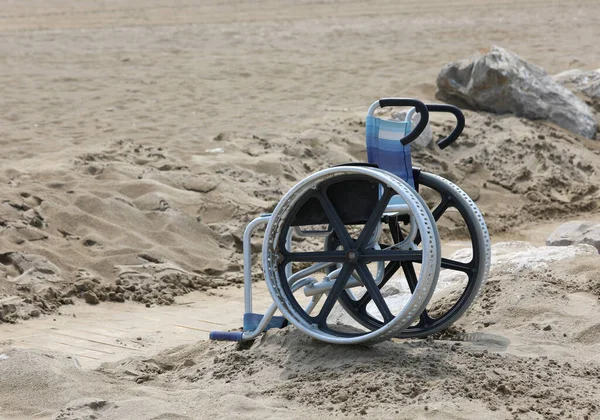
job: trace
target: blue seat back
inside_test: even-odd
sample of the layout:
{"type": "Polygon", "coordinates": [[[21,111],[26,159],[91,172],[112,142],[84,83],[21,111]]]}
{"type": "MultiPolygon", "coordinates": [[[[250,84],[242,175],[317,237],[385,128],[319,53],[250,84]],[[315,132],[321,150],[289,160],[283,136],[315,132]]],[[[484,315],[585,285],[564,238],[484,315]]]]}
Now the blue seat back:
{"type": "Polygon", "coordinates": [[[366,123],[366,139],[368,162],[376,164],[382,169],[398,176],[407,182],[414,188],[415,186],[413,175],[410,149],[410,145],[404,146],[399,141],[411,131],[411,127],[410,118],[406,121],[399,121],[385,120],[372,116],[367,116],[366,123]]]}

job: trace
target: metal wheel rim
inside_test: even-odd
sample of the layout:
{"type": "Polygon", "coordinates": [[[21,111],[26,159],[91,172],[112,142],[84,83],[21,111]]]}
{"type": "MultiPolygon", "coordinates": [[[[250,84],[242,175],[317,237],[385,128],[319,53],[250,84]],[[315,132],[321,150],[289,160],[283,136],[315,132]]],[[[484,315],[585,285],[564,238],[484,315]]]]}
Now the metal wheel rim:
{"type": "Polygon", "coordinates": [[[439,237],[435,224],[431,223],[429,210],[410,186],[403,181],[384,172],[370,168],[346,166],[322,170],[304,179],[290,190],[277,205],[267,226],[263,247],[263,268],[268,289],[278,308],[292,324],[312,337],[327,342],[341,344],[353,344],[382,341],[396,335],[413,322],[427,304],[435,287],[439,271],[440,255],[438,251],[439,237]],[[328,180],[350,174],[363,175],[375,179],[380,183],[388,185],[391,189],[403,197],[418,220],[419,228],[430,234],[423,244],[423,261],[425,268],[415,291],[408,303],[391,321],[377,329],[357,336],[346,336],[334,335],[315,326],[300,315],[302,310],[294,299],[289,299],[290,287],[282,279],[285,275],[285,270],[280,270],[278,266],[281,255],[278,248],[279,235],[283,234],[282,227],[293,206],[310,190],[328,180]]]}
{"type": "MultiPolygon", "coordinates": [[[[438,189],[443,189],[446,195],[451,195],[454,202],[450,205],[458,210],[466,224],[473,244],[473,258],[469,265],[475,268],[472,273],[465,273],[468,277],[467,285],[460,297],[444,315],[436,318],[429,317],[429,324],[423,327],[423,315],[427,309],[420,315],[422,319],[418,325],[412,325],[397,335],[398,338],[412,338],[425,337],[443,330],[448,327],[462,316],[481,293],[488,275],[491,256],[489,234],[482,215],[476,205],[464,191],[454,184],[439,176],[421,171],[419,178],[421,184],[434,190],[439,193],[438,189]]],[[[352,318],[365,327],[370,328],[379,328],[378,320],[369,316],[365,317],[363,313],[358,313],[354,310],[351,300],[343,294],[340,298],[340,303],[352,318]]],[[[433,214],[436,220],[443,215],[443,211],[436,219],[434,209],[433,214]]],[[[442,260],[442,268],[444,268],[446,258],[442,260]]]]}

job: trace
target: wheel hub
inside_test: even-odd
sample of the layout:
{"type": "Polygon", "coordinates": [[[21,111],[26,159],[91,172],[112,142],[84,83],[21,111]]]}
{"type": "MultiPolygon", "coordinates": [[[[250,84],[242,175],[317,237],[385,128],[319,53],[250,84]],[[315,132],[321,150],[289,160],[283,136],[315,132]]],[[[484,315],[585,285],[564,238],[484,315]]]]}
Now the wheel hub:
{"type": "Polygon", "coordinates": [[[346,254],[346,260],[349,262],[357,262],[359,258],[359,255],[358,250],[349,250],[346,254]]]}

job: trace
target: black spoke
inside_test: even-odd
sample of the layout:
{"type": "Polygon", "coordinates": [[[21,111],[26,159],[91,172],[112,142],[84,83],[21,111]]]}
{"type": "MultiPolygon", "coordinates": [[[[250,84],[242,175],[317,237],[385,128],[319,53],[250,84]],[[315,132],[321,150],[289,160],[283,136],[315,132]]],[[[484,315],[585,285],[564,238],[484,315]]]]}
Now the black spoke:
{"type": "Polygon", "coordinates": [[[465,273],[469,274],[473,271],[471,264],[464,263],[444,258],[442,258],[441,261],[441,267],[447,269],[464,272],[465,273]]]}
{"type": "Polygon", "coordinates": [[[443,197],[441,202],[440,203],[432,212],[433,215],[435,220],[438,221],[439,219],[450,206],[451,201],[450,197],[443,197]]]}
{"type": "Polygon", "coordinates": [[[327,297],[318,315],[314,318],[316,323],[322,326],[326,326],[326,321],[337,300],[344,290],[352,272],[354,271],[354,266],[351,264],[344,264],[332,288],[329,292],[327,297]]]}
{"type": "Polygon", "coordinates": [[[330,262],[334,263],[338,262],[340,263],[345,261],[345,253],[338,251],[322,251],[318,252],[295,252],[291,253],[287,252],[283,252],[282,254],[284,258],[284,263],[295,262],[330,262]]]}
{"type": "Polygon", "coordinates": [[[366,246],[373,235],[377,226],[380,222],[384,212],[390,200],[395,192],[386,186],[383,186],[383,193],[372,212],[357,240],[357,248],[361,249],[366,246]]]}
{"type": "Polygon", "coordinates": [[[383,317],[385,323],[391,321],[394,317],[381,293],[381,292],[372,275],[366,265],[367,264],[358,264],[357,268],[356,268],[363,283],[368,292],[379,311],[383,317]]]}
{"type": "Polygon", "coordinates": [[[435,322],[435,318],[430,317],[426,309],[421,313],[419,323],[416,325],[420,328],[422,328],[427,327],[435,322]]]}
{"type": "Polygon", "coordinates": [[[417,285],[418,281],[415,270],[412,262],[402,262],[401,265],[404,273],[411,292],[412,293],[414,293],[414,291],[417,285]]]}
{"type": "Polygon", "coordinates": [[[319,200],[328,218],[331,225],[335,231],[336,235],[340,242],[343,247],[347,250],[351,248],[354,241],[353,240],[344,225],[343,221],[342,221],[333,205],[327,196],[325,191],[321,190],[319,196],[319,200]]]}
{"type": "Polygon", "coordinates": [[[389,222],[388,224],[394,243],[399,243],[403,240],[403,236],[401,231],[399,227],[397,217],[394,220],[389,222]]]}
{"type": "MultiPolygon", "coordinates": [[[[440,203],[432,212],[435,221],[438,221],[445,212],[451,205],[451,197],[447,196],[443,197],[440,203]]],[[[413,243],[418,246],[421,242],[421,232],[418,232],[413,243]]]]}
{"type": "Polygon", "coordinates": [[[366,250],[361,253],[360,258],[364,263],[380,261],[397,261],[422,262],[422,250],[398,250],[390,249],[388,250],[366,250]]]}
{"type": "MultiPolygon", "coordinates": [[[[400,267],[400,263],[396,261],[392,261],[387,264],[384,271],[384,275],[381,281],[377,287],[381,290],[397,271],[400,267]]],[[[363,310],[371,299],[371,296],[367,293],[360,298],[357,302],[356,306],[359,310],[363,310]]]]}

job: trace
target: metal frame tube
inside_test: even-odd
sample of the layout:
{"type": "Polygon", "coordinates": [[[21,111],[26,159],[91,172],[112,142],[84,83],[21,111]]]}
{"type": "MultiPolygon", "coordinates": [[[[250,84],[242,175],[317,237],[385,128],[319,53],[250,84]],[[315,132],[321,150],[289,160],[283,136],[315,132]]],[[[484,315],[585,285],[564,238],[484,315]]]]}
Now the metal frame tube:
{"type": "MultiPolygon", "coordinates": [[[[277,309],[276,303],[272,303],[255,329],[251,331],[244,331],[242,337],[242,341],[251,340],[255,338],[262,333],[274,315],[277,309]]],[[[303,287],[311,284],[316,280],[313,278],[305,278],[299,281],[298,281],[291,286],[292,291],[294,292],[303,287]]],[[[312,300],[309,304],[309,308],[312,302],[312,300]]]]}
{"type": "Polygon", "coordinates": [[[312,230],[304,231],[299,227],[293,227],[293,230],[295,234],[301,237],[325,237],[330,235],[333,231],[334,230],[322,231],[312,230]]]}
{"type": "Polygon", "coordinates": [[[337,263],[322,262],[324,263],[318,263],[304,269],[294,274],[288,278],[288,284],[294,284],[296,280],[300,279],[307,276],[319,271],[331,265],[335,265],[337,263]]]}
{"type": "Polygon", "coordinates": [[[320,300],[322,296],[323,295],[314,295],[311,300],[305,309],[305,312],[309,315],[310,315],[312,311],[316,306],[320,300]]]}
{"type": "MultiPolygon", "coordinates": [[[[304,293],[306,297],[310,296],[321,295],[324,293],[329,292],[335,283],[335,281],[322,281],[322,282],[310,284],[304,288],[304,293]]],[[[353,288],[354,287],[363,286],[363,283],[359,280],[353,277],[351,277],[346,284],[345,289],[353,288]]]]}
{"type": "Polygon", "coordinates": [[[388,205],[385,210],[384,215],[386,215],[390,213],[399,214],[408,214],[410,213],[410,209],[408,205],[404,204],[391,204],[393,205],[388,205]]]}
{"type": "Polygon", "coordinates": [[[243,242],[243,254],[244,276],[244,293],[245,313],[252,313],[252,283],[251,260],[251,240],[252,234],[257,227],[261,225],[267,224],[271,216],[272,215],[262,215],[249,223],[244,231],[243,242]]]}
{"type": "MultiPolygon", "coordinates": [[[[244,293],[245,313],[252,313],[252,283],[251,240],[253,232],[260,226],[268,223],[271,215],[261,215],[249,223],[244,231],[243,242],[244,287],[244,293]]],[[[304,286],[314,283],[316,279],[310,278],[303,278],[335,263],[318,263],[289,276],[288,281],[292,286],[292,290],[295,291],[304,286]]],[[[264,314],[258,326],[252,331],[247,331],[243,333],[243,340],[250,340],[255,338],[265,329],[277,310],[277,306],[273,303],[264,314]]],[[[319,298],[312,300],[309,304],[310,311],[314,308],[319,298]]],[[[292,237],[292,230],[286,241],[290,248],[292,237]]]]}

